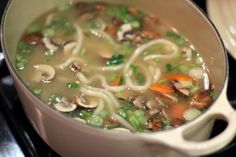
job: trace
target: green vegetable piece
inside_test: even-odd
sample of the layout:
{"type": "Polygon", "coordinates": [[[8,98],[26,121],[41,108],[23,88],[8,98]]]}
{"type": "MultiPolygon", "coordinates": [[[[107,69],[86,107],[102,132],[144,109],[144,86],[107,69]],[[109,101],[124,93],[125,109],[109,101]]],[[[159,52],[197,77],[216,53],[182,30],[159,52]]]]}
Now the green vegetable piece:
{"type": "Polygon", "coordinates": [[[134,28],[139,29],[143,28],[142,27],[141,23],[138,21],[133,21],[135,22],[131,22],[131,26],[134,28]]]}
{"type": "Polygon", "coordinates": [[[125,80],[123,76],[121,76],[119,81],[119,85],[122,85],[123,84],[125,80]]]}
{"type": "Polygon", "coordinates": [[[58,11],[63,12],[69,11],[71,8],[71,4],[69,3],[64,3],[60,5],[59,4],[58,11]]]}
{"type": "Polygon", "coordinates": [[[137,110],[133,113],[137,116],[143,116],[145,114],[143,110],[137,110]]]}
{"type": "Polygon", "coordinates": [[[21,59],[19,58],[17,59],[16,57],[15,65],[18,70],[24,70],[26,65],[27,65],[28,61],[26,59],[22,58],[21,59]]]}
{"type": "Polygon", "coordinates": [[[80,87],[80,85],[78,83],[74,82],[70,82],[66,84],[66,87],[70,89],[76,89],[80,87]]]}
{"type": "Polygon", "coordinates": [[[133,73],[135,74],[139,71],[138,67],[132,64],[131,63],[130,68],[131,68],[133,73]]]}
{"type": "Polygon", "coordinates": [[[108,118],[108,114],[109,115],[107,110],[103,110],[99,113],[99,117],[100,116],[104,119],[108,118]]]}
{"type": "Polygon", "coordinates": [[[34,94],[39,96],[43,93],[43,89],[41,88],[34,88],[33,91],[34,94]]]}
{"type": "Polygon", "coordinates": [[[140,124],[139,117],[135,115],[133,115],[129,117],[129,121],[132,126],[136,128],[139,128],[140,124]]]}
{"type": "Polygon", "coordinates": [[[212,100],[216,99],[217,95],[215,91],[214,90],[210,92],[210,96],[214,99],[212,100]]]}
{"type": "Polygon", "coordinates": [[[117,55],[113,55],[106,63],[106,65],[111,66],[118,65],[124,62],[124,55],[120,54],[115,54],[117,55]]]}
{"type": "Polygon", "coordinates": [[[188,109],[184,112],[183,116],[186,121],[189,121],[194,119],[200,115],[201,115],[202,112],[199,110],[194,108],[190,108],[188,109]]]}
{"type": "Polygon", "coordinates": [[[40,32],[41,28],[40,24],[35,23],[33,24],[32,24],[28,27],[26,31],[27,33],[28,34],[33,33],[40,32]]]}
{"type": "Polygon", "coordinates": [[[125,110],[123,109],[122,109],[118,111],[118,114],[123,118],[127,120],[128,120],[128,116],[125,110]]]}
{"type": "Polygon", "coordinates": [[[179,46],[181,46],[187,43],[187,39],[183,36],[181,36],[181,35],[177,33],[172,31],[167,31],[169,32],[165,32],[167,33],[165,34],[167,38],[168,38],[178,45],[179,46]]]}
{"type": "Polygon", "coordinates": [[[18,42],[18,50],[20,53],[29,54],[33,52],[34,51],[33,47],[24,41],[23,42],[22,40],[18,42]]]}
{"type": "Polygon", "coordinates": [[[88,125],[89,124],[96,127],[101,127],[103,123],[104,119],[103,121],[103,118],[97,115],[93,115],[86,121],[88,121],[88,125]]]}
{"type": "Polygon", "coordinates": [[[175,70],[175,67],[171,64],[166,64],[166,70],[167,72],[171,72],[175,70]]]}
{"type": "Polygon", "coordinates": [[[43,35],[47,37],[52,37],[55,33],[55,29],[51,27],[47,26],[43,29],[43,35]]]}
{"type": "Polygon", "coordinates": [[[135,79],[138,84],[144,84],[146,80],[146,79],[143,73],[139,72],[136,74],[136,75],[135,79]]]}
{"type": "Polygon", "coordinates": [[[164,120],[162,121],[165,126],[170,126],[172,124],[171,120],[164,120]]]}
{"type": "Polygon", "coordinates": [[[92,113],[84,110],[83,109],[80,113],[79,111],[79,115],[82,119],[87,120],[92,116],[92,113]]]}
{"type": "Polygon", "coordinates": [[[49,101],[54,103],[61,102],[63,98],[64,97],[59,94],[55,93],[53,94],[51,94],[49,98],[49,101]]]}
{"type": "Polygon", "coordinates": [[[143,12],[139,11],[138,10],[138,14],[135,16],[137,20],[138,19],[140,21],[144,18],[145,14],[143,12]]]}

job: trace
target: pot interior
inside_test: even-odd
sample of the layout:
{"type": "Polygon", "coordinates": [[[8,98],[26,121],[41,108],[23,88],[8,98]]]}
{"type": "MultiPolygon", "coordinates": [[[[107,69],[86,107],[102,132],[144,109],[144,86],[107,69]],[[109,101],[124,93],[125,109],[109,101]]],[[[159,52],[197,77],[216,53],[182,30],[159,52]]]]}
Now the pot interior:
{"type": "MultiPolygon", "coordinates": [[[[164,4],[162,0],[154,0],[156,1],[148,0],[145,1],[141,0],[113,0],[112,3],[121,3],[131,5],[135,7],[139,8],[144,11],[152,13],[158,16],[162,20],[170,25],[174,27],[182,34],[187,37],[202,55],[207,66],[210,72],[210,76],[211,80],[215,86],[216,93],[219,95],[224,85],[225,81],[227,77],[227,61],[226,56],[222,42],[215,29],[208,20],[190,1],[186,0],[166,0],[164,4]]],[[[3,45],[7,58],[7,61],[10,61],[12,69],[15,69],[14,64],[14,59],[17,43],[24,31],[24,30],[29,23],[46,11],[64,2],[68,2],[68,0],[36,0],[32,1],[28,0],[12,0],[7,9],[4,20],[2,25],[3,45]]],[[[111,1],[107,0],[101,0],[105,2],[111,3],[111,1]]],[[[95,1],[93,0],[85,0],[88,1],[95,1]]]]}

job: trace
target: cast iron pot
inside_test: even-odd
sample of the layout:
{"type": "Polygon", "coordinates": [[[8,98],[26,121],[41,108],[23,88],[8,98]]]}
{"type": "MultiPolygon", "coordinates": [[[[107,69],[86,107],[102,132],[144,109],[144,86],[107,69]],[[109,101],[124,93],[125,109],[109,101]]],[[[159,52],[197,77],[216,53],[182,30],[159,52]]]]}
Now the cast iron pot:
{"type": "Polygon", "coordinates": [[[196,156],[209,154],[222,148],[230,142],[234,138],[236,131],[236,113],[230,105],[226,97],[226,91],[228,71],[228,65],[226,53],[221,40],[215,28],[202,12],[189,0],[119,0],[101,0],[111,3],[120,3],[132,5],[145,11],[155,14],[163,20],[179,30],[184,35],[195,45],[203,57],[209,69],[211,78],[218,96],[211,107],[202,115],[193,121],[174,129],[155,133],[120,133],[94,128],[67,118],[52,109],[45,104],[32,93],[18,75],[14,63],[14,59],[17,43],[27,25],[33,20],[46,11],[68,0],[11,0],[5,11],[1,27],[1,32],[2,46],[7,64],[14,81],[16,88],[23,105],[24,110],[33,127],[46,143],[62,156],[69,157],[93,157],[97,156],[110,157],[161,157],[196,156]],[[227,128],[217,136],[212,139],[208,139],[213,123],[215,119],[223,119],[228,123],[227,128]]]}

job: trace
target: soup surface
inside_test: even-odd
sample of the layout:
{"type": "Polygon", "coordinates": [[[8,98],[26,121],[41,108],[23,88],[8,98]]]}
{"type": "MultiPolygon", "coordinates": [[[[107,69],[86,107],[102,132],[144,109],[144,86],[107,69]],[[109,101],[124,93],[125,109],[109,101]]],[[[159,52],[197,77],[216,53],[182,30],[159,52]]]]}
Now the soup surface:
{"type": "Polygon", "coordinates": [[[20,75],[33,93],[39,97],[52,108],[73,119],[96,127],[121,131],[141,132],[158,131],[173,128],[192,120],[203,113],[211,104],[214,98],[214,88],[210,81],[207,69],[200,54],[186,37],[178,33],[176,29],[161,21],[154,15],[146,13],[130,6],[101,3],[90,3],[81,2],[73,4],[63,4],[39,17],[28,26],[18,44],[15,61],[15,65],[20,75]]]}

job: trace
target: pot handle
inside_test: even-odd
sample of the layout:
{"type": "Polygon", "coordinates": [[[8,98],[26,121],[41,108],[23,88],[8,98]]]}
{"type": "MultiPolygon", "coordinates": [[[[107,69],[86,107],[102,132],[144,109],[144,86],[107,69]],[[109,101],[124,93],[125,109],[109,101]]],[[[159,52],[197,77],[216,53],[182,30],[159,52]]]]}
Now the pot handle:
{"type": "MultiPolygon", "coordinates": [[[[226,91],[224,91],[218,99],[216,103],[207,111],[206,116],[201,117],[197,118],[195,123],[189,123],[189,125],[186,125],[176,129],[174,135],[171,130],[169,131],[160,132],[156,134],[151,134],[147,136],[145,135],[145,139],[152,143],[157,143],[160,145],[164,145],[181,153],[192,156],[208,155],[219,150],[228,144],[234,137],[236,133],[236,112],[231,106],[229,102],[226,97],[226,91]],[[210,120],[214,120],[216,119],[221,119],[227,122],[228,124],[224,131],[223,131],[219,134],[213,138],[198,142],[192,141],[190,141],[184,138],[184,133],[188,132],[197,126],[202,126],[200,125],[207,124],[210,120]],[[224,107],[221,106],[224,105],[224,107]]],[[[200,129],[202,128],[197,128],[200,129]]]]}

